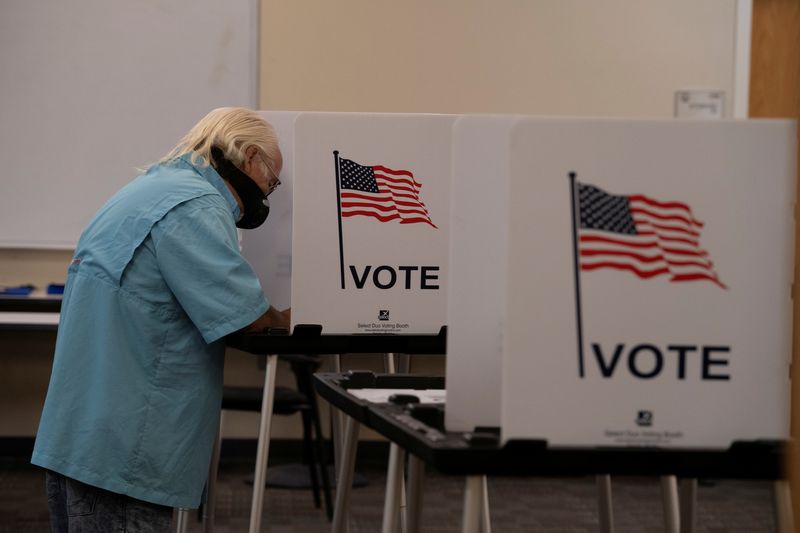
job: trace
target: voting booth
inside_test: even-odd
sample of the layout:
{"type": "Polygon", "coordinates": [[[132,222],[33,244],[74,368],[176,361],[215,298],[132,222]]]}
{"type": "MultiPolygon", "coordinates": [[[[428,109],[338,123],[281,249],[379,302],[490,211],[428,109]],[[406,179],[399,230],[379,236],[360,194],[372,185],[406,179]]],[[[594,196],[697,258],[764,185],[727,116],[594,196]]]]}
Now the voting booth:
{"type": "Polygon", "coordinates": [[[243,234],[243,252],[258,272],[268,296],[287,308],[287,296],[291,292],[292,324],[321,326],[323,334],[438,334],[446,322],[446,290],[449,230],[452,125],[455,115],[266,112],[262,115],[276,127],[284,159],[282,185],[271,198],[271,213],[268,223],[258,230],[243,234]]]}
{"type": "Polygon", "coordinates": [[[468,431],[476,427],[501,427],[504,439],[537,438],[554,445],[644,446],[725,449],[735,440],[785,439],[788,435],[794,177],[793,122],[776,120],[702,121],[542,118],[517,116],[267,112],[263,115],[275,126],[284,155],[283,184],[271,197],[271,219],[260,229],[243,233],[243,252],[258,272],[270,301],[280,309],[291,305],[293,325],[316,325],[324,335],[428,335],[448,325],[448,429],[468,431]]]}
{"type": "Polygon", "coordinates": [[[436,334],[446,323],[446,289],[448,245],[452,115],[404,115],[303,113],[295,122],[295,164],[292,293],[292,323],[321,325],[323,333],[356,334],[436,334]]]}
{"type": "MultiPolygon", "coordinates": [[[[269,222],[260,230],[243,233],[243,252],[256,269],[272,305],[292,308],[292,334],[247,335],[236,346],[254,353],[443,353],[447,325],[446,408],[439,424],[435,405],[417,409],[358,399],[354,390],[417,385],[415,376],[368,377],[357,373],[322,377],[320,393],[351,416],[343,433],[343,455],[334,523],[342,528],[359,424],[364,422],[405,447],[434,464],[467,475],[516,472],[543,475],[590,473],[777,478],[781,442],[788,438],[793,256],[794,124],[788,121],[688,121],[338,113],[271,112],[263,114],[276,128],[284,156],[283,185],[273,196],[269,222]]],[[[261,486],[268,447],[268,404],[263,410],[255,486],[261,486]]],[[[274,386],[274,355],[267,358],[266,392],[274,386]]],[[[254,491],[252,517],[260,517],[261,496],[254,491]]],[[[396,454],[389,471],[401,472],[396,454]]],[[[395,486],[397,475],[390,475],[386,487],[395,486]]]]}
{"type": "Polygon", "coordinates": [[[448,324],[447,429],[471,430],[477,426],[500,426],[503,439],[543,439],[551,446],[599,446],[726,449],[735,441],[789,438],[789,370],[792,332],[793,210],[795,184],[794,125],[788,121],[712,121],[557,119],[519,117],[461,117],[454,125],[454,168],[460,185],[453,193],[448,324]]]}
{"type": "MultiPolygon", "coordinates": [[[[250,352],[267,355],[250,529],[259,531],[276,369],[276,354],[407,353],[443,354],[445,347],[447,261],[448,255],[452,133],[454,116],[276,112],[264,112],[263,117],[275,127],[285,162],[281,174],[282,186],[270,197],[271,211],[267,224],[255,231],[242,233],[242,252],[253,266],[272,306],[292,308],[292,328],[288,335],[273,331],[230,338],[228,345],[250,352]]],[[[345,443],[341,456],[356,448],[345,443]]]]}

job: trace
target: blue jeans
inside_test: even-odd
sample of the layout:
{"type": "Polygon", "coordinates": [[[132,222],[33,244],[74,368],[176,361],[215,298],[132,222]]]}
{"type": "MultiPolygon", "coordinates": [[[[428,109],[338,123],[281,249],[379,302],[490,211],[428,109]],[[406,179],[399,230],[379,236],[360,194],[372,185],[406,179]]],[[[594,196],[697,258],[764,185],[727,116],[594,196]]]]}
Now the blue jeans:
{"type": "Polygon", "coordinates": [[[46,471],[46,483],[52,533],[84,533],[117,532],[144,533],[167,533],[171,531],[173,508],[146,502],[85,484],[51,471],[46,471]]]}

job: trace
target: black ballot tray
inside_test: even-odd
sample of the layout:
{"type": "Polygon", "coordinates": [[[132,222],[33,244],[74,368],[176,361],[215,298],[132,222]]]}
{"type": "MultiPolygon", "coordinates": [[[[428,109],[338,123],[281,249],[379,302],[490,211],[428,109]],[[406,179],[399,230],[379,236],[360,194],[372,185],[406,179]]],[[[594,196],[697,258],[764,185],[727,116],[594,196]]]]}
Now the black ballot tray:
{"type": "Polygon", "coordinates": [[[444,354],[446,349],[446,326],[442,326],[438,334],[420,335],[390,334],[324,334],[322,326],[317,325],[296,325],[291,333],[284,329],[271,329],[261,333],[238,333],[227,336],[226,341],[228,346],[256,354],[325,354],[370,353],[435,354],[444,354]]]}
{"type": "Polygon", "coordinates": [[[444,427],[445,404],[430,404],[407,403],[401,394],[396,395],[393,402],[375,402],[363,400],[350,393],[357,389],[407,389],[412,397],[414,390],[445,388],[444,378],[354,371],[342,373],[319,373],[314,376],[316,389],[322,397],[360,423],[376,431],[442,473],[456,475],[497,475],[576,476],[596,474],[656,476],[669,475],[688,478],[782,479],[787,443],[780,441],[736,441],[727,450],[684,449],[668,449],[645,447],[550,447],[546,440],[511,440],[501,447],[498,428],[478,428],[470,432],[451,432],[444,427]]]}

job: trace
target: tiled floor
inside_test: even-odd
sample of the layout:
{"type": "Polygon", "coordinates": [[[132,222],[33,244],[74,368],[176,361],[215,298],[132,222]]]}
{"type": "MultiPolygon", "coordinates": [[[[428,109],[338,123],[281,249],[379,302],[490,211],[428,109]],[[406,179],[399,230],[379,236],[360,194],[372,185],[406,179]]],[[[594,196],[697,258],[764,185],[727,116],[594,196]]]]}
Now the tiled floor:
{"type": "MultiPolygon", "coordinates": [[[[492,524],[494,533],[581,533],[598,531],[598,516],[594,478],[506,478],[489,479],[492,524]]],[[[698,489],[697,533],[757,533],[774,531],[771,483],[759,481],[722,480],[698,489]]],[[[42,472],[20,461],[0,461],[0,533],[29,533],[49,531],[42,472]]],[[[660,484],[657,478],[613,478],[613,491],[616,531],[621,533],[663,532],[660,484]]],[[[266,493],[262,531],[273,533],[317,533],[331,531],[322,511],[314,508],[310,491],[269,488],[266,493]]],[[[252,487],[246,483],[252,476],[253,464],[244,462],[224,462],[220,471],[216,531],[223,533],[247,531],[252,487]]],[[[460,479],[427,473],[422,524],[423,533],[459,532],[462,497],[462,483],[460,479]]],[[[354,490],[351,497],[352,519],[350,533],[376,533],[380,530],[385,478],[385,472],[381,465],[365,465],[358,468],[368,481],[368,486],[354,490]]],[[[193,521],[189,531],[201,532],[200,525],[193,521]]]]}

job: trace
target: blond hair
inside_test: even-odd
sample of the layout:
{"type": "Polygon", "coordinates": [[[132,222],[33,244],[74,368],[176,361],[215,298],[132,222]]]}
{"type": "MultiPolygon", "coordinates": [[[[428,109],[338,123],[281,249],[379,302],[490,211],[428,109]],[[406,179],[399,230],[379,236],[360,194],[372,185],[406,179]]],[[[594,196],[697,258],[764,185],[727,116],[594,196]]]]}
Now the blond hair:
{"type": "Polygon", "coordinates": [[[171,161],[188,153],[193,164],[209,165],[211,161],[211,149],[218,146],[223,152],[225,157],[239,167],[244,163],[246,150],[253,145],[262,151],[273,166],[280,153],[277,137],[273,127],[254,111],[246,108],[236,107],[225,107],[212,110],[195,125],[190,130],[169,153],[158,162],[163,163],[171,161]]]}

